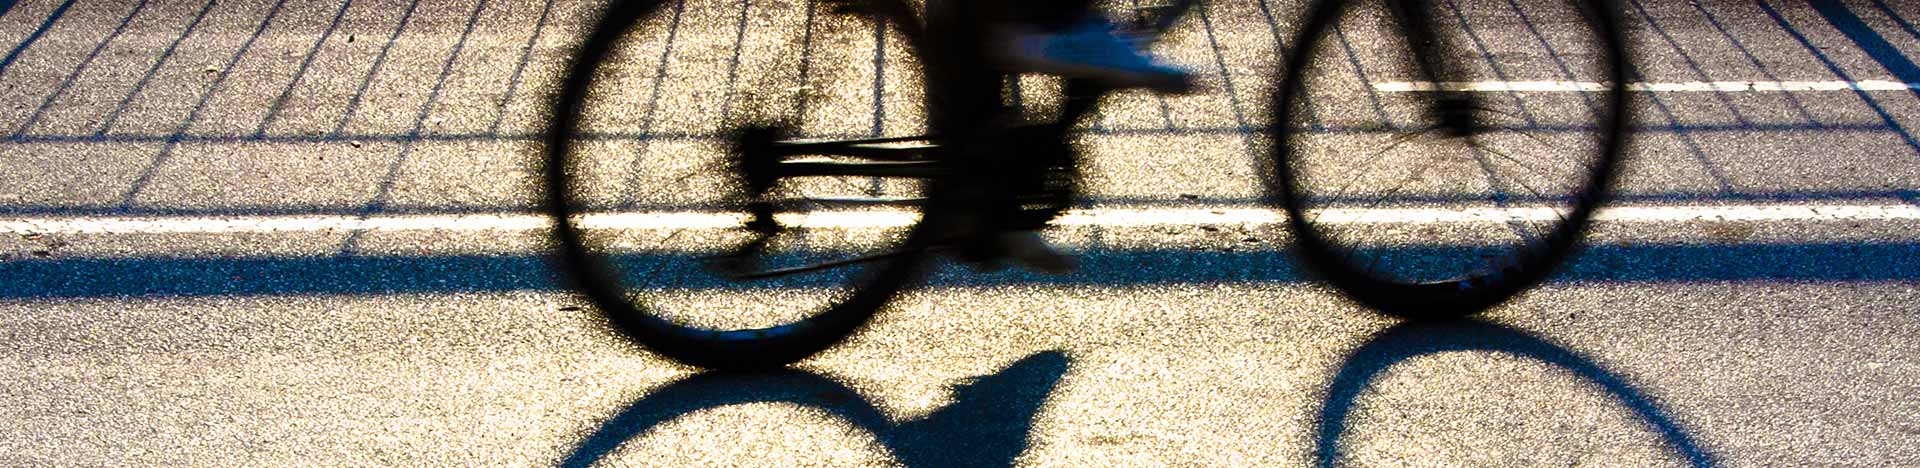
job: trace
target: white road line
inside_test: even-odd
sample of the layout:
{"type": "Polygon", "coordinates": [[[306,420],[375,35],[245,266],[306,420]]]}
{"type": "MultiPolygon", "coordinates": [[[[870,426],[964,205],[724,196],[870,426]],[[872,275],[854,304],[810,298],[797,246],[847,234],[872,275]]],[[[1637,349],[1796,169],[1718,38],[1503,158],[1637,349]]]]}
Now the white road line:
{"type": "MultiPolygon", "coordinates": [[[[1651,92],[1755,92],[1778,91],[1837,91],[1848,90],[1871,91],[1903,91],[1920,89],[1920,83],[1883,80],[1865,80],[1861,81],[1725,81],[1703,82],[1634,82],[1627,85],[1627,90],[1651,92]]],[[[1420,82],[1390,82],[1374,83],[1374,90],[1382,92],[1426,92],[1442,90],[1451,91],[1496,92],[1510,91],[1521,92],[1595,92],[1607,89],[1607,85],[1599,82],[1559,81],[1488,81],[1466,82],[1420,82]]]]}
{"type": "MultiPolygon", "coordinates": [[[[364,219],[350,216],[169,217],[62,217],[0,218],[0,233],[19,234],[211,234],[438,231],[461,232],[540,230],[549,227],[545,217],[523,214],[477,214],[473,215],[430,215],[378,216],[364,219]]],[[[1654,223],[1699,220],[1798,222],[1869,220],[1920,221],[1920,206],[1905,204],[1861,204],[1855,205],[1620,206],[1602,210],[1596,217],[1603,221],[1621,223],[1654,223]]],[[[1057,225],[1122,227],[1275,224],[1285,219],[1279,211],[1268,209],[1171,209],[1091,209],[1070,211],[1055,221],[1057,225]]],[[[1320,211],[1319,222],[1361,224],[1411,223],[1420,224],[1551,220],[1559,215],[1550,208],[1470,208],[1466,209],[1344,209],[1320,211]]],[[[600,213],[583,217],[580,224],[592,228],[649,229],[719,229],[739,223],[742,217],[720,214],[677,212],[600,213]]],[[[782,216],[783,223],[794,226],[853,229],[908,226],[918,218],[915,213],[897,212],[837,212],[782,216]]]]}

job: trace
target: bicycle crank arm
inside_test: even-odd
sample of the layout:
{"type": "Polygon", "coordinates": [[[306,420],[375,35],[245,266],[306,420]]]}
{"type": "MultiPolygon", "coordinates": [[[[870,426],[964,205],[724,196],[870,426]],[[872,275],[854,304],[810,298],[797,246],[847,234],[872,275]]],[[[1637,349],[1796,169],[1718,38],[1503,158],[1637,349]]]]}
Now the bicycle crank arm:
{"type": "Polygon", "coordinates": [[[899,138],[823,141],[775,141],[768,149],[771,153],[782,156],[813,155],[845,156],[885,161],[909,161],[926,160],[929,153],[938,146],[931,144],[903,145],[899,142],[923,140],[927,137],[905,137],[899,138]]]}
{"type": "Polygon", "coordinates": [[[861,206],[886,206],[893,205],[916,206],[923,205],[932,199],[924,197],[806,197],[806,198],[784,201],[785,203],[797,205],[817,204],[832,205],[861,206]]]}
{"type": "Polygon", "coordinates": [[[777,164],[776,173],[781,177],[834,176],[901,177],[908,178],[932,178],[945,176],[951,173],[943,165],[933,161],[858,161],[854,162],[810,160],[782,161],[777,164]]]}
{"type": "Polygon", "coordinates": [[[732,279],[741,280],[757,280],[796,274],[832,268],[853,264],[877,261],[910,254],[910,250],[903,249],[816,264],[754,272],[740,272],[729,270],[719,272],[732,279]]]}

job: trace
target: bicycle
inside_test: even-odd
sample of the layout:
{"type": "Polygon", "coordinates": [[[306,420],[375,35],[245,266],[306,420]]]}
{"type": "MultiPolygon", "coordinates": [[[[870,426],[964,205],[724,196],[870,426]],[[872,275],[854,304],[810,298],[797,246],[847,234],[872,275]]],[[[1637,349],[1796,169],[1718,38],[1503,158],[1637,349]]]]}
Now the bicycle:
{"type": "MultiPolygon", "coordinates": [[[[964,232],[985,205],[997,207],[994,226],[1038,225],[1072,207],[1078,190],[1077,153],[1070,137],[1109,91],[1086,81],[1063,80],[1055,103],[1029,103],[1017,79],[980,71],[977,28],[963,8],[932,12],[943,20],[927,23],[903,0],[739,3],[641,0],[612,4],[581,46],[556,99],[546,144],[544,209],[554,219],[555,265],[622,333],[661,356],[707,369],[785,366],[830,347],[856,331],[924,271],[930,251],[991,260],[964,232]],[[866,85],[815,81],[851,73],[866,85]]],[[[1556,81],[1474,80],[1484,71],[1504,76],[1503,64],[1461,54],[1463,40],[1487,50],[1481,37],[1438,34],[1471,28],[1476,12],[1436,10],[1424,0],[1317,0],[1309,10],[1268,107],[1270,120],[1253,140],[1268,202],[1284,211],[1300,262],[1347,296],[1386,314],[1415,319],[1465,316],[1494,306],[1540,282],[1573,251],[1612,182],[1626,135],[1625,47],[1611,1],[1586,2],[1530,19],[1582,25],[1535,32],[1556,81]],[[1349,31],[1390,28],[1408,39],[1385,58],[1354,52],[1349,31]],[[1461,171],[1440,163],[1481,165],[1489,180],[1433,182],[1428,177],[1461,171]],[[1552,147],[1552,159],[1525,159],[1488,143],[1552,147]],[[1415,224],[1406,218],[1448,208],[1455,217],[1415,224]],[[1503,230],[1515,233],[1503,243],[1459,239],[1503,230]],[[1396,239],[1381,225],[1412,228],[1421,237],[1396,239]],[[1538,174],[1527,179],[1492,175],[1503,166],[1538,174]],[[1429,158],[1416,162],[1389,161],[1390,151],[1429,158]],[[1378,173],[1404,181],[1359,184],[1378,173]],[[1382,72],[1414,81],[1371,81],[1382,72]],[[1537,176],[1560,179],[1546,191],[1537,176]],[[1550,162],[1571,167],[1540,172],[1550,162]]],[[[1133,10],[1134,25],[1156,39],[1196,4],[1190,0],[1133,10]]]]}

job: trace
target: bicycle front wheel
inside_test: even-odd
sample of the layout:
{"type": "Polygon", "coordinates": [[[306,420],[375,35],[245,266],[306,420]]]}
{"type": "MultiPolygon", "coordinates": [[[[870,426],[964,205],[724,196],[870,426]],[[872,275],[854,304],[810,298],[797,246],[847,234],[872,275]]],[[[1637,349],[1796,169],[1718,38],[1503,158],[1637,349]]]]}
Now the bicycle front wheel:
{"type": "Polygon", "coordinates": [[[1354,300],[1387,314],[1411,319],[1467,316],[1503,302],[1546,278],[1573,251],[1613,181],[1627,134],[1626,50],[1612,1],[1462,2],[1451,0],[1320,0],[1308,14],[1271,105],[1270,198],[1286,211],[1299,257],[1306,266],[1354,300]]]}
{"type": "Polygon", "coordinates": [[[823,168],[847,160],[792,140],[859,140],[865,143],[830,146],[909,158],[919,154],[909,140],[926,132],[920,63],[921,23],[901,0],[789,1],[615,1],[582,45],[557,98],[546,143],[545,209],[553,219],[557,269],[626,336],[666,358],[701,367],[729,369],[781,366],[811,356],[855,332],[917,275],[923,236],[916,230],[926,191],[920,178],[841,175],[823,168]]]}

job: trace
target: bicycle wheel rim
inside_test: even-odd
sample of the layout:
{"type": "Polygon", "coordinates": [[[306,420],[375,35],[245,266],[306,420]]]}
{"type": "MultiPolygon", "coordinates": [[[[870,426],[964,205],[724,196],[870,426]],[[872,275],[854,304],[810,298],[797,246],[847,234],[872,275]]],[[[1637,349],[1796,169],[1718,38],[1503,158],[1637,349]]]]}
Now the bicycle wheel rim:
{"type": "MultiPolygon", "coordinates": [[[[1485,262],[1487,266],[1455,275],[1414,276],[1381,268],[1381,257],[1393,249],[1365,250],[1355,246],[1366,241],[1353,232],[1392,224],[1394,210],[1353,210],[1345,220],[1327,216],[1334,197],[1317,192],[1313,166],[1317,133],[1335,133],[1337,120],[1313,112],[1313,86],[1325,84],[1328,51],[1337,48],[1344,54],[1353,54],[1341,25],[1350,23],[1358,2],[1327,0],[1316,3],[1297,38],[1283,78],[1274,95],[1268,131],[1274,150],[1267,162],[1269,200],[1286,211],[1299,259],[1314,273],[1353,300],[1385,314],[1414,319],[1450,318],[1473,314],[1499,304],[1542,281],[1575,250],[1614,181],[1620,153],[1627,143],[1626,47],[1611,2],[1589,2],[1572,5],[1572,17],[1583,23],[1586,31],[1574,40],[1584,41],[1591,58],[1580,77],[1534,82],[1507,80],[1493,83],[1469,80],[1396,83],[1405,88],[1463,89],[1467,92],[1483,92],[1485,88],[1523,89],[1530,86],[1561,94],[1561,99],[1577,96],[1591,112],[1584,126],[1569,126],[1590,138],[1577,172],[1570,171],[1557,195],[1536,194],[1536,201],[1554,202],[1553,217],[1536,224],[1533,235],[1485,262]]],[[[1534,31],[1538,43],[1555,50],[1551,34],[1534,31]]],[[[1364,61],[1347,56],[1343,66],[1365,71],[1364,61]]],[[[1460,254],[1472,248],[1429,248],[1435,252],[1460,254]]],[[[1471,15],[1455,11],[1459,23],[1469,23],[1471,15]]],[[[1530,91],[1507,91],[1516,102],[1530,91]]],[[[1366,82],[1370,92],[1381,88],[1378,82],[1366,82]]],[[[1419,249],[1402,248],[1410,256],[1419,249]]],[[[1452,25],[1440,22],[1440,32],[1452,25]]]]}
{"type": "MultiPolygon", "coordinates": [[[[586,157],[582,155],[583,113],[589,113],[595,78],[623,40],[643,22],[672,14],[676,22],[684,3],[645,0],[612,4],[578,51],[554,101],[543,163],[543,208],[552,220],[552,261],[570,286],[591,301],[619,332],[653,352],[679,362],[701,367],[729,369],[775,367],[803,359],[835,344],[858,329],[917,275],[921,252],[928,243],[922,230],[910,225],[895,246],[905,254],[878,261],[857,276],[851,292],[801,318],[783,323],[733,328],[708,327],[667,319],[660,305],[639,299],[620,259],[596,245],[594,228],[583,216],[590,201],[583,191],[588,188],[573,170],[586,157]]],[[[908,52],[918,55],[921,42],[920,24],[908,7],[895,0],[874,0],[863,4],[885,18],[889,30],[905,36],[908,52]]],[[[745,36],[747,12],[743,8],[741,28],[745,36]]]]}

